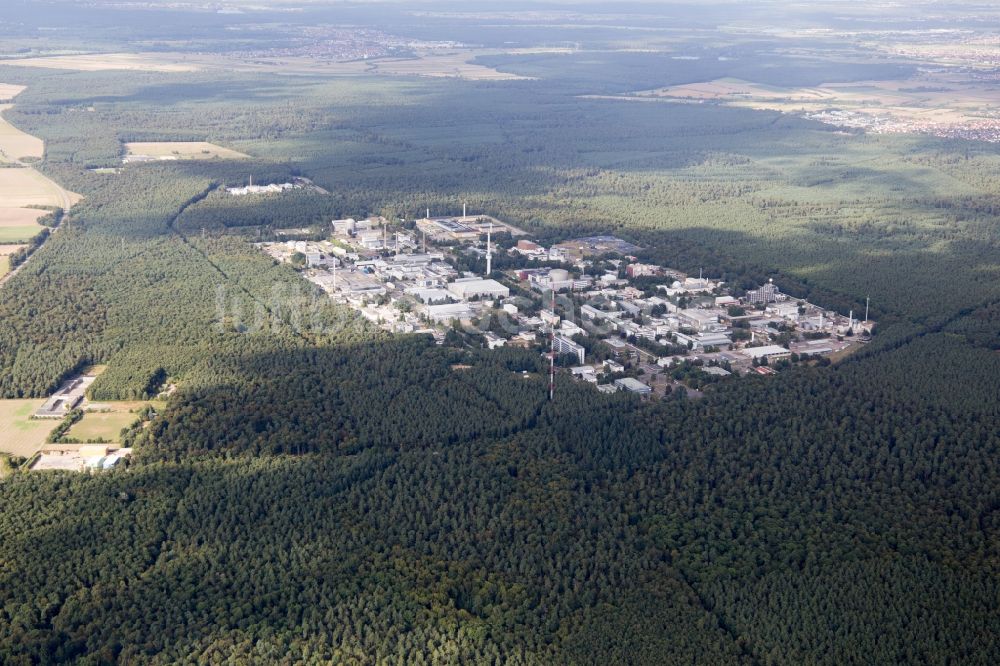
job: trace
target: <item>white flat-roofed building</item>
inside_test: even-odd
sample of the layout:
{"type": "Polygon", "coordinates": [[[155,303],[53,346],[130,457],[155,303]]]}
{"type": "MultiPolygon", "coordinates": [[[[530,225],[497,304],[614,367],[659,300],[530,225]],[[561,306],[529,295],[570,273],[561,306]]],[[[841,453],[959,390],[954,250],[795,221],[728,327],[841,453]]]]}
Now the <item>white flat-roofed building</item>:
{"type": "Polygon", "coordinates": [[[704,310],[692,309],[683,309],[676,313],[677,317],[682,324],[700,331],[708,331],[715,327],[718,323],[718,315],[704,310]]]}
{"type": "Polygon", "coordinates": [[[647,395],[652,393],[652,388],[649,386],[631,377],[628,377],[615,380],[614,384],[621,389],[633,393],[641,395],[647,395]]]}
{"type": "Polygon", "coordinates": [[[715,347],[721,350],[728,350],[732,344],[731,338],[726,333],[705,333],[697,336],[697,348],[704,349],[710,347],[715,347]]]}
{"type": "Polygon", "coordinates": [[[425,304],[438,304],[447,303],[452,299],[452,294],[446,290],[433,288],[415,288],[417,289],[407,290],[412,295],[425,304]]]}
{"type": "Polygon", "coordinates": [[[347,219],[333,220],[332,222],[332,226],[334,234],[348,235],[354,232],[357,224],[356,220],[352,218],[345,218],[347,219]]]}
{"type": "Polygon", "coordinates": [[[473,298],[507,298],[509,295],[509,288],[496,281],[491,279],[469,278],[461,278],[447,285],[448,290],[458,298],[466,300],[473,298]]]}
{"type": "Polygon", "coordinates": [[[765,311],[787,319],[794,320],[798,318],[799,314],[797,303],[791,302],[782,302],[768,305],[765,311]]]}
{"type": "Polygon", "coordinates": [[[609,372],[613,373],[620,372],[624,372],[625,368],[623,364],[618,363],[609,359],[604,361],[603,365],[607,370],[609,372]]]}
{"type": "Polygon", "coordinates": [[[484,333],[484,338],[489,349],[494,349],[505,346],[507,340],[492,332],[488,332],[484,333]]]}
{"type": "Polygon", "coordinates": [[[438,324],[450,322],[455,320],[470,319],[476,314],[473,308],[467,303],[457,303],[453,304],[430,305],[426,306],[425,311],[429,319],[438,324]]]}
{"type": "Polygon", "coordinates": [[[437,261],[443,261],[444,257],[443,253],[414,253],[412,254],[400,254],[393,256],[390,260],[393,264],[414,265],[425,265],[437,261]]]}
{"type": "Polygon", "coordinates": [[[585,361],[585,350],[582,346],[563,336],[554,336],[554,346],[557,354],[575,354],[581,366],[585,361]]]}
{"type": "Polygon", "coordinates": [[[367,230],[365,231],[360,231],[356,234],[356,238],[359,244],[366,249],[372,250],[376,249],[380,249],[384,247],[384,239],[383,232],[378,230],[367,230]]]}
{"type": "Polygon", "coordinates": [[[766,346],[741,349],[741,353],[745,356],[752,359],[759,359],[763,358],[774,359],[784,358],[790,356],[791,352],[787,349],[778,345],[768,345],[766,346]]]}

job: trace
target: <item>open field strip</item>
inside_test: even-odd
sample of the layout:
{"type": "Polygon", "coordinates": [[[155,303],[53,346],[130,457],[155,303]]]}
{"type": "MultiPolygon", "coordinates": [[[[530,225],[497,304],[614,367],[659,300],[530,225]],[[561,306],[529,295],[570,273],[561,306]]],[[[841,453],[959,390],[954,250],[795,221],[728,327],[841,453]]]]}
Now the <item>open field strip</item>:
{"type": "Polygon", "coordinates": [[[248,159],[248,155],[207,142],[133,142],[125,144],[127,155],[135,157],[141,157],[173,159],[209,159],[213,158],[232,159],[248,159]]]}
{"type": "Polygon", "coordinates": [[[445,77],[472,80],[518,80],[530,78],[504,72],[471,62],[476,56],[510,52],[503,50],[482,50],[458,49],[445,52],[433,50],[418,53],[412,58],[390,58],[340,62],[303,56],[262,56],[246,59],[223,56],[210,56],[175,53],[155,53],[133,54],[125,53],[64,55],[5,60],[0,63],[21,66],[87,71],[121,70],[176,73],[222,68],[234,71],[258,71],[293,74],[360,75],[379,74],[393,76],[445,77]]]}
{"type": "Polygon", "coordinates": [[[174,73],[181,73],[198,71],[199,67],[194,64],[185,63],[183,56],[171,54],[144,54],[111,53],[101,54],[68,55],[14,59],[7,59],[0,63],[20,66],[83,71],[98,71],[117,70],[174,73]]]}
{"type": "Polygon", "coordinates": [[[43,404],[44,400],[34,399],[27,400],[0,400],[0,452],[8,453],[17,456],[28,457],[43,446],[48,435],[58,423],[52,420],[30,419],[31,415],[43,404]]]}
{"type": "Polygon", "coordinates": [[[8,102],[26,89],[26,86],[11,84],[0,83],[0,102],[8,102]]]}
{"type": "Polygon", "coordinates": [[[22,208],[33,205],[44,206],[56,206],[67,210],[81,199],[80,195],[66,190],[36,170],[28,168],[1,168],[0,173],[0,207],[7,208],[22,208]]]}
{"type": "Polygon", "coordinates": [[[12,208],[0,207],[0,229],[14,227],[29,227],[33,226],[38,227],[37,220],[47,214],[47,210],[32,208],[12,208]]]}
{"type": "Polygon", "coordinates": [[[16,163],[26,159],[41,159],[44,155],[44,142],[40,139],[24,132],[9,123],[2,115],[4,111],[12,107],[12,104],[0,104],[0,163],[16,163]]]}

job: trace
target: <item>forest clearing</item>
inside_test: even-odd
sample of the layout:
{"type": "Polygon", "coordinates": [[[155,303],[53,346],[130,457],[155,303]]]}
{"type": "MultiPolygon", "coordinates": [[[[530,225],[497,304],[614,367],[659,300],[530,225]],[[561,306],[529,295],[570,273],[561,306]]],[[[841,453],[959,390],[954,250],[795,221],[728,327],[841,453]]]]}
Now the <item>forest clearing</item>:
{"type": "Polygon", "coordinates": [[[122,429],[127,427],[139,419],[139,415],[133,410],[133,404],[140,407],[145,403],[102,403],[99,410],[88,409],[81,420],[72,427],[66,435],[71,439],[86,442],[120,442],[122,429]]]}
{"type": "Polygon", "coordinates": [[[127,154],[126,161],[185,159],[249,159],[248,155],[207,142],[133,142],[125,144],[127,154]]]}

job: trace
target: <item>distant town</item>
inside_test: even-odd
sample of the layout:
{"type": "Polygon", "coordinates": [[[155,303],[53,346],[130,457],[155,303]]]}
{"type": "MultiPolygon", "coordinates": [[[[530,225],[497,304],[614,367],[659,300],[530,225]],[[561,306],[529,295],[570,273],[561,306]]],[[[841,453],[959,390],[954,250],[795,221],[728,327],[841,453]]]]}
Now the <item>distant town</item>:
{"type": "Polygon", "coordinates": [[[784,294],[773,280],[738,294],[723,282],[638,260],[642,248],[620,238],[602,235],[572,239],[544,246],[519,228],[488,215],[433,216],[429,210],[422,219],[390,221],[382,217],[332,220],[328,239],[261,242],[256,245],[278,262],[289,263],[337,302],[349,306],[385,330],[398,334],[421,333],[432,335],[438,343],[462,342],[494,349],[510,345],[554,355],[562,371],[605,392],[625,391],[652,396],[683,390],[695,398],[704,386],[735,375],[772,374],[795,363],[826,363],[868,340],[873,326],[866,313],[838,313],[784,294]]]}

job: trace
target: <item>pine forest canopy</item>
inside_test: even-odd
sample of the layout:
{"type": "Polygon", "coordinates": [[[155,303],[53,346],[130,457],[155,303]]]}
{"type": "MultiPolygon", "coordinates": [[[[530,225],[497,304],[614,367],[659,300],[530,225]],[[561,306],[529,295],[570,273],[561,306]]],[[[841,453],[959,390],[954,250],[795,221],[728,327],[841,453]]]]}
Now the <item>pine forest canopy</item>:
{"type": "Polygon", "coordinates": [[[858,3],[719,3],[696,11],[688,4],[288,3],[280,6],[40,1],[1,7],[0,83],[23,87],[2,119],[46,144],[33,168],[84,199],[50,224],[0,291],[0,399],[42,398],[88,365],[107,365],[89,391],[96,401],[147,399],[167,377],[177,388],[161,411],[123,436],[136,452],[128,468],[98,473],[8,471],[0,461],[0,663],[367,663],[602,664],[998,663],[1000,607],[1000,143],[933,129],[884,132],[833,125],[802,114],[732,102],[636,100],[635,93],[731,78],[777,89],[819,90],[827,82],[911,82],[931,68],[987,81],[998,65],[988,55],[992,8],[933,2],[905,12],[858,3]],[[870,301],[879,329],[871,342],[844,360],[709,385],[700,400],[676,390],[661,401],[606,394],[559,374],[556,400],[548,401],[547,360],[532,351],[437,344],[426,335],[387,335],[252,245],[288,227],[319,234],[333,218],[459,213],[466,201],[547,243],[611,232],[643,248],[641,258],[748,289],[773,277],[788,293],[845,313],[870,301]],[[210,142],[250,159],[168,159],[122,165],[126,142],[210,142]],[[314,185],[273,198],[233,197],[223,189],[250,179],[263,185],[307,177],[314,185]],[[256,330],[239,325],[253,313],[264,313],[256,330]]]}

